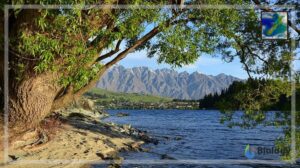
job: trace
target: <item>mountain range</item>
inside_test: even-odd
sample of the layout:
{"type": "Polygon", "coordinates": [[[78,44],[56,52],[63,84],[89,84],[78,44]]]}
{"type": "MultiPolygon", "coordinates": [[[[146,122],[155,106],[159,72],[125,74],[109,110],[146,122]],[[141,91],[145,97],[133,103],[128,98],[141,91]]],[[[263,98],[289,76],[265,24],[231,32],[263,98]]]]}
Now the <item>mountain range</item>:
{"type": "Polygon", "coordinates": [[[215,76],[207,75],[197,72],[190,73],[186,72],[180,72],[180,73],[175,70],[165,68],[153,70],[147,67],[141,67],[127,68],[118,65],[113,67],[106,72],[97,83],[96,87],[116,92],[135,93],[147,94],[159,96],[168,97],[175,99],[197,100],[202,98],[206,95],[212,93],[220,93],[224,89],[229,87],[232,82],[242,80],[240,79],[229,75],[223,74],[224,73],[215,76]]]}

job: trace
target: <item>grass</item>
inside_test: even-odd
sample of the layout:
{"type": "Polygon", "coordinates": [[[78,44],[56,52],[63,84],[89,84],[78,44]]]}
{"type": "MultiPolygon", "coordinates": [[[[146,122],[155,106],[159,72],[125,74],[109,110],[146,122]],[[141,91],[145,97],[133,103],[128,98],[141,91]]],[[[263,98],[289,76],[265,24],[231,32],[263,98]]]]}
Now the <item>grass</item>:
{"type": "Polygon", "coordinates": [[[118,101],[137,102],[153,103],[166,102],[170,102],[174,99],[170,98],[162,97],[150,95],[148,95],[137,93],[125,93],[108,91],[103,89],[95,88],[94,88],[88,92],[87,95],[93,96],[98,98],[102,101],[106,101],[108,102],[118,100],[118,101]]]}

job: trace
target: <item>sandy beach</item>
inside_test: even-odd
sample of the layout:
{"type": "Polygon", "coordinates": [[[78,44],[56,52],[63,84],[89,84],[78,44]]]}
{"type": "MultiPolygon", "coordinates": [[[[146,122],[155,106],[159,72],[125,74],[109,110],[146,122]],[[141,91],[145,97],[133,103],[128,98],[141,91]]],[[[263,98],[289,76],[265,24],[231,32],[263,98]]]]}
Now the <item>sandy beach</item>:
{"type": "MultiPolygon", "coordinates": [[[[43,167],[48,168],[52,167],[63,168],[88,167],[92,164],[98,164],[113,160],[112,166],[117,163],[121,163],[123,158],[119,157],[118,154],[120,151],[133,150],[141,150],[140,145],[144,143],[139,137],[141,133],[143,137],[147,136],[128,125],[117,125],[113,123],[107,123],[101,122],[100,118],[106,117],[108,115],[103,112],[98,112],[94,109],[85,108],[69,108],[53,114],[53,116],[45,120],[43,131],[39,130],[35,130],[29,131],[21,136],[17,137],[14,141],[10,143],[9,154],[10,163],[2,166],[10,168],[35,168],[43,167]]],[[[4,157],[1,152],[1,157],[4,157]]]]}

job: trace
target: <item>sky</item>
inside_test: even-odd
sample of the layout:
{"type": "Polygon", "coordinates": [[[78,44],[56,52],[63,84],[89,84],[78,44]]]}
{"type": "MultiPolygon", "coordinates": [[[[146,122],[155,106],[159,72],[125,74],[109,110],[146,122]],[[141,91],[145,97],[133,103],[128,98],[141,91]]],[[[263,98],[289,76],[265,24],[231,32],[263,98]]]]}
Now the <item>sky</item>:
{"type": "MultiPolygon", "coordinates": [[[[249,78],[248,77],[247,73],[243,70],[242,65],[237,59],[230,63],[228,63],[224,62],[221,58],[217,57],[213,57],[209,55],[203,55],[193,64],[181,67],[182,68],[176,68],[175,70],[179,72],[188,71],[186,72],[192,73],[196,71],[207,75],[214,75],[214,76],[219,74],[222,73],[234,76],[243,79],[249,78]]],[[[121,65],[127,68],[137,67],[144,66],[148,67],[152,69],[173,68],[169,65],[164,63],[160,64],[159,64],[155,58],[149,58],[147,57],[147,53],[144,49],[143,51],[137,51],[133,53],[131,53],[125,58],[118,63],[118,65],[121,65]]]]}
{"type": "MultiPolygon", "coordinates": [[[[176,68],[175,70],[179,72],[188,71],[186,72],[192,73],[196,71],[207,75],[217,75],[221,73],[234,76],[239,78],[242,79],[247,79],[248,77],[247,73],[246,73],[238,59],[233,60],[233,62],[228,63],[223,61],[220,57],[214,57],[210,55],[203,55],[193,64],[181,67],[182,68],[176,68]]],[[[144,50],[140,51],[137,51],[133,53],[131,53],[125,58],[118,63],[118,65],[122,65],[126,68],[139,67],[143,66],[148,67],[154,70],[156,69],[169,68],[173,68],[169,65],[164,63],[159,64],[155,58],[148,58],[147,56],[147,52],[144,50]]],[[[300,61],[296,61],[293,66],[297,69],[299,69],[300,65],[300,61]]]]}
{"type": "MultiPolygon", "coordinates": [[[[188,73],[192,73],[196,71],[207,75],[213,75],[215,76],[221,73],[234,76],[243,79],[247,79],[248,77],[246,71],[242,68],[242,64],[237,59],[230,63],[227,63],[223,61],[220,57],[214,57],[210,55],[203,55],[193,64],[184,66],[184,67],[174,69],[179,72],[187,71],[188,73]]],[[[138,67],[145,66],[150,68],[154,70],[156,69],[169,68],[173,68],[169,65],[164,63],[160,64],[158,63],[156,58],[149,58],[147,57],[147,53],[146,49],[141,51],[136,51],[127,55],[124,59],[119,62],[118,65],[122,65],[126,68],[138,67]]],[[[146,28],[145,33],[146,33],[152,30],[155,26],[156,25],[151,24],[146,26],[146,28]]],[[[125,42],[122,42],[120,46],[121,50],[122,50],[126,48],[126,46],[125,42]]],[[[111,60],[109,60],[104,61],[107,62],[111,60]]],[[[106,52],[108,51],[103,51],[106,52]]]]}

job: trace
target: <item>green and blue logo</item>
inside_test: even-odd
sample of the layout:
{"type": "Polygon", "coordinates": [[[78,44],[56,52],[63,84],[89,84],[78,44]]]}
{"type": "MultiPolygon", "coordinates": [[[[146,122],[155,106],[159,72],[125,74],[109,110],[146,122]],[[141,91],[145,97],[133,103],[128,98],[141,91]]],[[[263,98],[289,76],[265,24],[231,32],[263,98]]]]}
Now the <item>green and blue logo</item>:
{"type": "Polygon", "coordinates": [[[287,12],[262,12],[261,15],[262,33],[262,38],[265,39],[287,39],[288,37],[288,16],[287,12]]]}
{"type": "Polygon", "coordinates": [[[253,159],[255,156],[255,150],[251,148],[249,144],[245,147],[244,155],[245,153],[245,157],[247,157],[249,159],[253,159]]]}

